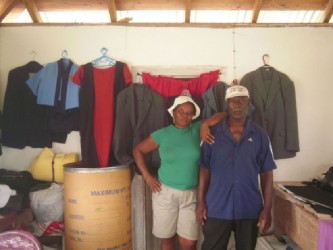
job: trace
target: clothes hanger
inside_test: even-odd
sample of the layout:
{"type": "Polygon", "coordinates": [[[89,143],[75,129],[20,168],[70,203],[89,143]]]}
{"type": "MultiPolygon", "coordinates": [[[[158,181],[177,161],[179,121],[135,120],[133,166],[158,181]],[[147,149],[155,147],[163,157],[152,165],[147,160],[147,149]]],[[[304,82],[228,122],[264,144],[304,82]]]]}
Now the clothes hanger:
{"type": "Polygon", "coordinates": [[[61,56],[61,60],[64,66],[67,67],[69,65],[70,61],[70,59],[68,57],[68,52],[66,49],[62,51],[61,56]]]}
{"type": "Polygon", "coordinates": [[[67,50],[63,50],[61,56],[63,58],[67,58],[68,57],[68,53],[67,50]]]}
{"type": "Polygon", "coordinates": [[[116,64],[116,60],[107,56],[108,49],[104,47],[103,47],[100,52],[102,53],[102,56],[92,61],[92,65],[96,67],[105,67],[112,66],[116,64]]]}
{"type": "Polygon", "coordinates": [[[271,67],[269,63],[270,59],[270,56],[268,54],[264,54],[262,57],[264,65],[262,66],[265,67],[270,68],[271,67]]]}
{"type": "Polygon", "coordinates": [[[37,53],[34,49],[31,53],[33,56],[32,61],[35,61],[35,56],[36,58],[37,53]]]}
{"type": "Polygon", "coordinates": [[[268,54],[264,54],[262,57],[264,64],[261,68],[262,76],[264,80],[272,80],[273,74],[272,68],[269,63],[270,59],[270,56],[268,54]]]}
{"type": "Polygon", "coordinates": [[[34,71],[35,69],[39,69],[41,67],[40,62],[39,64],[36,60],[35,62],[35,58],[37,54],[37,53],[34,49],[31,53],[33,56],[32,60],[28,62],[25,66],[27,67],[29,71],[34,71]]]}

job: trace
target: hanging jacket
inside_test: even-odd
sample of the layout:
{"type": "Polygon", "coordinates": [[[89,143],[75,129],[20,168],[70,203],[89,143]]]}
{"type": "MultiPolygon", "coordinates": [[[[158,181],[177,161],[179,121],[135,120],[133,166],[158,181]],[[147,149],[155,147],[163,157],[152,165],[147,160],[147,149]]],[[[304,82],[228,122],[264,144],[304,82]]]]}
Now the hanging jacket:
{"type": "Polygon", "coordinates": [[[2,141],[3,145],[14,148],[18,148],[21,149],[27,146],[42,148],[52,146],[52,138],[45,125],[47,120],[47,109],[36,104],[36,98],[26,83],[32,73],[33,74],[38,72],[44,67],[37,62],[32,61],[24,65],[11,70],[8,75],[8,82],[5,93],[3,113],[4,125],[3,123],[2,141]]]}
{"type": "Polygon", "coordinates": [[[240,84],[248,88],[251,102],[255,108],[251,116],[254,122],[255,122],[266,130],[270,138],[273,152],[275,159],[282,159],[294,157],[299,150],[298,126],[295,89],[294,84],[286,74],[278,71],[272,67],[261,67],[254,71],[248,73],[241,79],[240,84]]]}
{"type": "MultiPolygon", "coordinates": [[[[135,163],[132,151],[137,144],[146,138],[153,132],[165,126],[167,113],[166,110],[164,98],[143,84],[133,84],[120,92],[117,98],[117,116],[115,122],[115,126],[113,140],[113,148],[115,156],[119,163],[125,165],[135,163]]],[[[157,150],[155,150],[145,155],[146,162],[152,174],[157,174],[157,170],[160,164],[160,158],[157,150]]],[[[136,169],[137,173],[141,174],[137,167],[136,169]]]]}

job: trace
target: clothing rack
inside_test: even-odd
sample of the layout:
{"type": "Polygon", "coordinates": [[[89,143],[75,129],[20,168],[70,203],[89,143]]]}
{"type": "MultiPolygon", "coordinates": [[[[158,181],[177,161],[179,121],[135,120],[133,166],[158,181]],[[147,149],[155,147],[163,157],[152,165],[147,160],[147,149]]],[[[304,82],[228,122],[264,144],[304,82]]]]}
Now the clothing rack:
{"type": "MultiPolygon", "coordinates": [[[[191,75],[180,75],[178,76],[177,74],[177,78],[192,78],[195,76],[191,75]]],[[[141,76],[142,78],[142,73],[138,72],[137,71],[137,76],[141,76]]],[[[219,76],[220,75],[223,73],[219,72],[219,76]]],[[[169,77],[173,77],[175,76],[171,76],[169,77]]]]}

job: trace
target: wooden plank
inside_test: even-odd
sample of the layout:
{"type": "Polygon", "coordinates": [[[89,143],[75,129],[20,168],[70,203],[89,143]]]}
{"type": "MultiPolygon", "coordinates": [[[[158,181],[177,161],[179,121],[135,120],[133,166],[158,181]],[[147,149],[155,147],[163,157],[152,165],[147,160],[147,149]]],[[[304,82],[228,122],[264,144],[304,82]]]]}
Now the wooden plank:
{"type": "Polygon", "coordinates": [[[329,0],[329,2],[328,2],[324,11],[323,17],[322,18],[322,22],[325,23],[329,23],[330,20],[333,13],[333,0],[329,0]]]}
{"type": "Polygon", "coordinates": [[[117,22],[117,10],[115,0],[106,0],[106,3],[107,1],[110,17],[112,23],[117,22]]]}
{"type": "Polygon", "coordinates": [[[30,16],[34,24],[35,23],[41,23],[43,22],[36,5],[34,1],[35,0],[23,0],[23,1],[30,16]]]}
{"type": "Polygon", "coordinates": [[[211,0],[207,1],[203,0],[193,0],[192,5],[192,10],[251,10],[253,6],[253,0],[235,0],[237,1],[231,0],[226,0],[222,1],[218,0],[211,0]]]}
{"type": "MultiPolygon", "coordinates": [[[[104,0],[34,0],[40,11],[63,11],[86,10],[108,10],[108,3],[104,0]]],[[[184,10],[184,0],[114,0],[118,11],[127,10],[184,10]]],[[[328,0],[264,0],[262,4],[261,10],[324,10],[327,5],[328,0]]],[[[253,10],[254,0],[193,0],[191,2],[191,10],[253,10]]],[[[16,0],[4,0],[4,2],[12,2],[16,0]]]]}
{"type": "Polygon", "coordinates": [[[185,23],[190,23],[191,11],[191,6],[192,0],[186,0],[185,13],[185,23]]]}
{"type": "Polygon", "coordinates": [[[15,0],[3,0],[0,6],[0,22],[2,22],[2,21],[14,7],[17,1],[15,0]]]}
{"type": "Polygon", "coordinates": [[[262,6],[261,10],[324,10],[327,0],[264,0],[262,6]]]}
{"type": "Polygon", "coordinates": [[[201,28],[229,29],[232,28],[246,28],[261,27],[259,28],[282,27],[328,27],[333,28],[333,23],[258,23],[254,24],[250,23],[122,23],[118,22],[116,23],[109,23],[105,24],[95,23],[43,23],[39,24],[23,23],[0,23],[0,27],[25,27],[32,26],[49,27],[53,26],[58,27],[69,27],[86,26],[84,27],[91,26],[115,26],[138,27],[171,27],[194,28],[192,27],[201,28]]]}
{"type": "Polygon", "coordinates": [[[184,1],[176,0],[139,0],[141,1],[133,0],[117,0],[118,11],[119,10],[184,10],[184,1]]]}
{"type": "Polygon", "coordinates": [[[40,11],[76,11],[83,10],[81,11],[98,10],[106,10],[108,9],[108,5],[106,1],[104,0],[97,0],[99,1],[91,0],[40,0],[35,0],[35,2],[38,7],[40,11]]]}
{"type": "Polygon", "coordinates": [[[256,0],[254,4],[253,10],[252,13],[252,23],[257,23],[258,18],[260,10],[261,10],[263,0],[256,0]]]}

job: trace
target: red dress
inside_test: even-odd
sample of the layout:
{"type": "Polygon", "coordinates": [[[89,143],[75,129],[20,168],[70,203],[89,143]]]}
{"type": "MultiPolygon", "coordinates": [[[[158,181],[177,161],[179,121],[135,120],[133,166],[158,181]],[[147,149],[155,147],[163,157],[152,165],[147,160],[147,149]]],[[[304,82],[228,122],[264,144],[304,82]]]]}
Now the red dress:
{"type": "MultiPolygon", "coordinates": [[[[98,159],[101,167],[106,167],[109,163],[109,155],[111,148],[113,128],[114,126],[114,109],[115,111],[114,102],[114,90],[115,66],[111,67],[102,69],[93,67],[93,74],[95,94],[94,115],[94,134],[98,159]]],[[[80,66],[77,72],[73,77],[73,82],[81,86],[82,80],[84,73],[84,67],[80,66]]],[[[132,83],[132,75],[125,63],[123,71],[123,76],[125,80],[126,85],[132,83]]]]}

